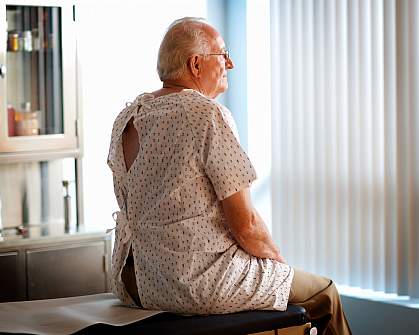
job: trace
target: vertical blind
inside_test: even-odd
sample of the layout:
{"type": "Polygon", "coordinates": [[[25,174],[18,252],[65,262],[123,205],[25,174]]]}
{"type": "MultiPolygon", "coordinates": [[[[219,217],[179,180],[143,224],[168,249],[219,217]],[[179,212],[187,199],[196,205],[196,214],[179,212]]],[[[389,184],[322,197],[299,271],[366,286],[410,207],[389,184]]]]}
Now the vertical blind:
{"type": "Polygon", "coordinates": [[[290,264],[317,273],[329,276],[341,284],[415,297],[419,297],[419,60],[419,0],[271,0],[272,97],[272,230],[274,238],[290,264]]]}

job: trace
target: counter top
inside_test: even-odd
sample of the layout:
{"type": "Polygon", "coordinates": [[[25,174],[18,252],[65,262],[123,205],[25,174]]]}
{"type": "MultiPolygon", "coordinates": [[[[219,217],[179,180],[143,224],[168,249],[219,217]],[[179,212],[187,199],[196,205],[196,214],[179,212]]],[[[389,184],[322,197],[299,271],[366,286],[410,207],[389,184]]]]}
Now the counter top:
{"type": "Polygon", "coordinates": [[[58,243],[62,241],[68,241],[70,240],[75,242],[88,239],[106,236],[111,240],[111,233],[107,234],[105,229],[91,228],[86,228],[75,230],[65,233],[63,228],[57,225],[39,225],[41,226],[29,227],[20,227],[16,229],[19,233],[14,235],[0,236],[0,248],[16,247],[20,246],[41,244],[46,243],[58,243]]]}

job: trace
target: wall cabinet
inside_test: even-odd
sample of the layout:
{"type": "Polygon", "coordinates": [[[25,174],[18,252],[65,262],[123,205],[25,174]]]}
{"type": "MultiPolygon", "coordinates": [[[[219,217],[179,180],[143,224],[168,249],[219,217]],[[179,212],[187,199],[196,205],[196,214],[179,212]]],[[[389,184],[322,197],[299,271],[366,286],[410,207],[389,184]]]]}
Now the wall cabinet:
{"type": "Polygon", "coordinates": [[[77,148],[77,62],[74,8],[71,2],[63,1],[2,1],[0,8],[0,149],[2,153],[72,149],[77,148]]]}
{"type": "Polygon", "coordinates": [[[81,105],[76,32],[75,9],[73,2],[64,0],[0,0],[0,236],[7,236],[34,227],[39,227],[38,232],[33,234],[34,237],[43,236],[46,229],[67,232],[83,225],[83,204],[80,192],[82,184],[81,126],[79,121],[81,112],[81,105]]]}
{"type": "Polygon", "coordinates": [[[96,234],[83,234],[69,235],[57,238],[45,238],[36,240],[18,241],[22,243],[10,243],[0,242],[0,302],[24,300],[31,300],[66,297],[108,292],[108,273],[110,266],[111,249],[110,240],[106,234],[96,234]]]}

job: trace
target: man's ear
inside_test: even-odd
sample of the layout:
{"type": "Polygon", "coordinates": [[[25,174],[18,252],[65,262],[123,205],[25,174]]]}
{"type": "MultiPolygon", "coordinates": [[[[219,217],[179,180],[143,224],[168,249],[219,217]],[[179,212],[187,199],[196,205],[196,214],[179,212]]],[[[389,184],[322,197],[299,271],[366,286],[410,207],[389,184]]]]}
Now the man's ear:
{"type": "Polygon", "coordinates": [[[188,61],[188,65],[189,69],[194,77],[198,78],[201,76],[202,64],[201,62],[202,58],[197,55],[193,55],[195,56],[190,57],[188,61]]]}

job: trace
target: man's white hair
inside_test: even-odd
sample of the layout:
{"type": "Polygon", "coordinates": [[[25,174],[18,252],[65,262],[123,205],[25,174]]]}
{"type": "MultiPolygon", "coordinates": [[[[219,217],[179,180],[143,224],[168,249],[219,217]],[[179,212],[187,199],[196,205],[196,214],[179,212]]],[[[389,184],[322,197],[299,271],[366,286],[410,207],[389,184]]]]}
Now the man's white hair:
{"type": "Polygon", "coordinates": [[[158,54],[157,69],[158,74],[161,81],[179,79],[186,71],[188,58],[193,54],[207,54],[210,50],[210,45],[208,35],[205,30],[205,27],[210,25],[205,19],[196,17],[186,17],[174,21],[169,27],[161,43],[158,54]]]}

